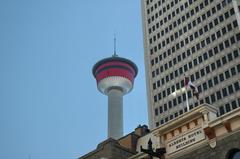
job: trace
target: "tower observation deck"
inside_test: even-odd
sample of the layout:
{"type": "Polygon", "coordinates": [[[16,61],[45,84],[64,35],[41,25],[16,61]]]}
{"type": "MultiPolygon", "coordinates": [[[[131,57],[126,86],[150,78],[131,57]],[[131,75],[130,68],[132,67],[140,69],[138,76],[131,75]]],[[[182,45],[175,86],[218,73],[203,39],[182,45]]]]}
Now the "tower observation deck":
{"type": "Polygon", "coordinates": [[[125,58],[119,57],[115,54],[111,57],[107,58],[101,60],[94,65],[92,71],[93,74],[96,79],[97,83],[97,87],[100,92],[108,96],[108,138],[118,139],[123,136],[123,96],[132,90],[134,82],[134,80],[138,72],[137,66],[131,61],[125,58]]]}

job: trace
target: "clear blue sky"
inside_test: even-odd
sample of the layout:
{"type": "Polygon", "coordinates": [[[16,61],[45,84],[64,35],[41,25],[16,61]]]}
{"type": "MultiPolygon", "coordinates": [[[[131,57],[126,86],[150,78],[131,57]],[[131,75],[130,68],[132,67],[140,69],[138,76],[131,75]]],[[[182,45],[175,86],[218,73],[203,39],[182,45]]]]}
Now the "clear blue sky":
{"type": "Polygon", "coordinates": [[[0,7],[0,129],[0,159],[30,159],[50,159],[74,159],[96,148],[97,144],[107,138],[107,97],[97,91],[96,83],[91,71],[93,65],[100,59],[111,56],[113,52],[113,36],[115,31],[117,36],[117,51],[120,56],[128,58],[135,62],[140,70],[135,82],[135,87],[131,93],[124,97],[124,131],[126,135],[140,124],[147,124],[147,105],[146,96],[142,28],[140,0],[0,0],[0,7]]]}

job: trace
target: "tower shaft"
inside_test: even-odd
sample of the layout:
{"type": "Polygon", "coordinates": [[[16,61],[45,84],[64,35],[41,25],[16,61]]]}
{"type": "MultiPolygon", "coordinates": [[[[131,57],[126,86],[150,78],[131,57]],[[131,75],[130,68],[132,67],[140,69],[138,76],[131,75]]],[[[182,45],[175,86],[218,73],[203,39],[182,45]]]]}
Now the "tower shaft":
{"type": "Polygon", "coordinates": [[[117,89],[110,89],[108,93],[108,138],[118,139],[123,136],[123,93],[121,90],[117,89]]]}

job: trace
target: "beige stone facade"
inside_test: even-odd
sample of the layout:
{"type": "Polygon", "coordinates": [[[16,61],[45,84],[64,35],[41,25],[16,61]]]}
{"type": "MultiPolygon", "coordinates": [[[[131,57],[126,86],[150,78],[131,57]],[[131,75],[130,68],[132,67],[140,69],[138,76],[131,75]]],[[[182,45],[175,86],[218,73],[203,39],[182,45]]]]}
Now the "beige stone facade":
{"type": "Polygon", "coordinates": [[[240,151],[240,107],[218,118],[217,117],[217,109],[213,106],[208,104],[204,104],[197,107],[192,110],[193,111],[188,112],[183,116],[176,118],[160,127],[155,129],[151,132],[152,136],[149,134],[139,139],[137,150],[139,153],[133,156],[129,157],[129,159],[143,159],[149,155],[140,152],[140,146],[146,147],[148,140],[153,136],[154,136],[153,140],[156,141],[154,145],[154,149],[161,147],[166,147],[166,154],[161,158],[170,159],[177,159],[184,158],[199,159],[203,158],[222,159],[229,159],[228,156],[232,149],[239,149],[239,153],[240,151]],[[197,152],[201,152],[200,156],[195,155],[193,154],[197,152]]]}

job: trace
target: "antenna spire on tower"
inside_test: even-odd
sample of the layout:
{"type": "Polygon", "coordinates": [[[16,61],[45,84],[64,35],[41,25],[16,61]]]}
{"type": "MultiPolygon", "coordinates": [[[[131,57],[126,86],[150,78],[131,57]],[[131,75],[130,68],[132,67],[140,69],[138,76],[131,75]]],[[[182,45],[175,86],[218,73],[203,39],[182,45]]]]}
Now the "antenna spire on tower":
{"type": "Polygon", "coordinates": [[[113,57],[117,57],[116,50],[116,34],[114,32],[114,52],[113,57]]]}

